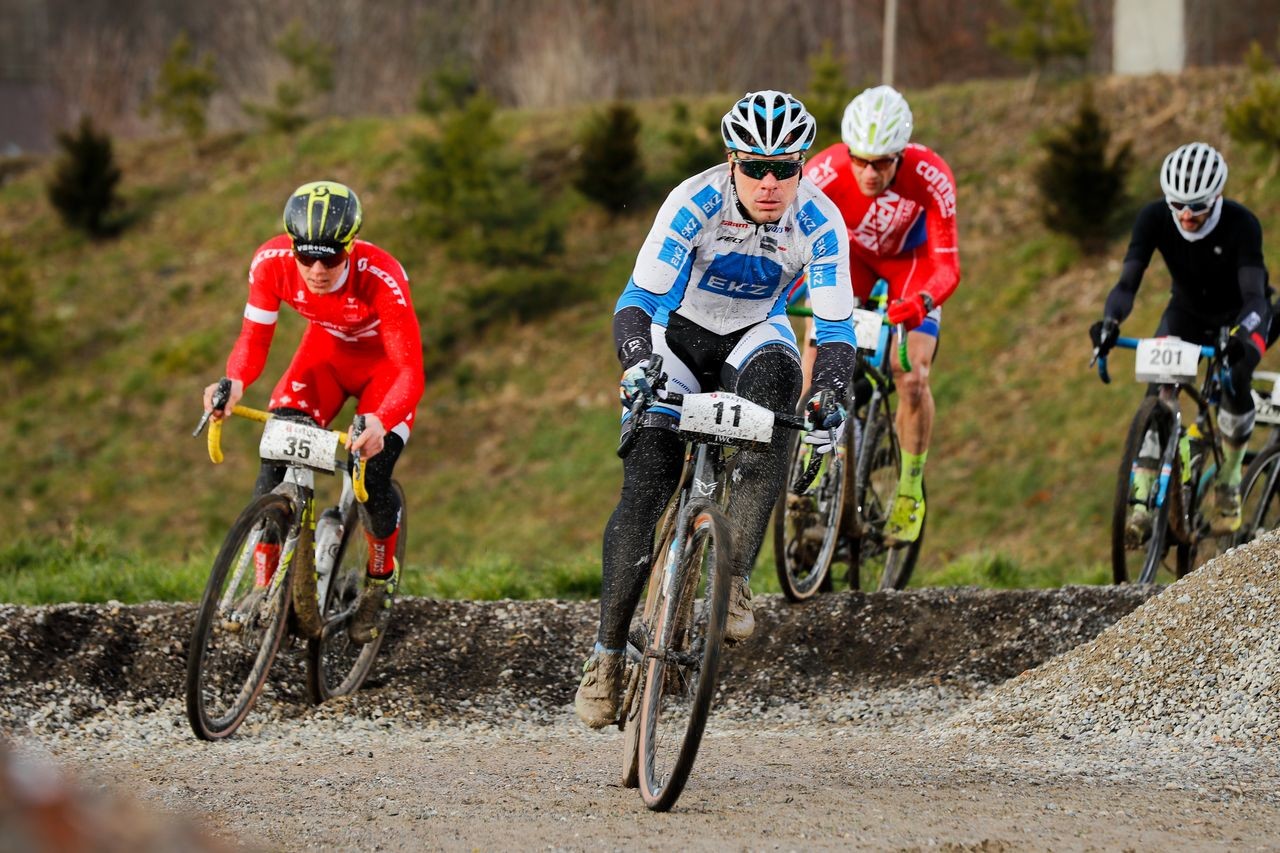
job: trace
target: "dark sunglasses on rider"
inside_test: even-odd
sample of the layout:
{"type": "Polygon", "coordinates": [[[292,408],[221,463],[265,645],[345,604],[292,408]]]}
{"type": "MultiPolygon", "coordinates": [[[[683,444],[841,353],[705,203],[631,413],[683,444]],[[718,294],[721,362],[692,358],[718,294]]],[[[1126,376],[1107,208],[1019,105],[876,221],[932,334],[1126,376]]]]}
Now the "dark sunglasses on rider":
{"type": "Polygon", "coordinates": [[[347,259],[347,253],[344,249],[335,254],[327,255],[313,254],[301,251],[295,246],[293,252],[295,259],[305,267],[310,267],[319,261],[325,269],[334,269],[341,265],[347,259]]]}
{"type": "Polygon", "coordinates": [[[795,177],[802,170],[804,163],[803,158],[798,160],[780,160],[746,159],[735,157],[734,162],[745,176],[753,180],[763,180],[767,174],[771,173],[780,181],[795,177]]]}
{"type": "Polygon", "coordinates": [[[1200,214],[1210,209],[1213,205],[1216,199],[1192,203],[1186,203],[1166,199],[1167,203],[1170,209],[1176,212],[1180,212],[1184,209],[1189,209],[1194,214],[1200,214]]]}
{"type": "Polygon", "coordinates": [[[869,160],[850,153],[850,158],[853,165],[856,169],[862,169],[869,165],[873,167],[877,172],[883,173],[888,171],[897,162],[898,156],[893,156],[883,157],[869,160]]]}

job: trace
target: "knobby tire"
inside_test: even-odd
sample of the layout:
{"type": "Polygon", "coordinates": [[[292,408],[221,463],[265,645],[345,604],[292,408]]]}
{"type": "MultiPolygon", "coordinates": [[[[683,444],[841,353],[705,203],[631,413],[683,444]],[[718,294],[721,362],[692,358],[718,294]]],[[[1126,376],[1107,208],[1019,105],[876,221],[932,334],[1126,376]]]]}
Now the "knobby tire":
{"type": "Polygon", "coordinates": [[[186,685],[187,714],[194,733],[203,740],[218,740],[232,735],[243,722],[261,691],[288,625],[291,564],[278,566],[275,572],[287,574],[261,590],[254,585],[253,534],[260,522],[283,545],[296,513],[296,504],[286,496],[273,493],[256,498],[239,516],[228,533],[214,561],[197,614],[188,655],[186,685]],[[224,612],[219,604],[227,597],[226,583],[236,582],[231,609],[224,612]]]}

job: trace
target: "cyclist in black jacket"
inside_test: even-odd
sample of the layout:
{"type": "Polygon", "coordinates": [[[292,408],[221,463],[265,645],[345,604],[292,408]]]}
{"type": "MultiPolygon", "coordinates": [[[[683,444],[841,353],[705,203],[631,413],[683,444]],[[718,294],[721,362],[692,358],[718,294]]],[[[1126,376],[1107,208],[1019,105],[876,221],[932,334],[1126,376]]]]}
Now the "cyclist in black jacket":
{"type": "MultiPolygon", "coordinates": [[[[1193,142],[1177,148],[1165,158],[1160,174],[1165,198],[1145,206],[1138,216],[1119,280],[1106,299],[1103,319],[1090,326],[1090,337],[1101,356],[1113,347],[1122,321],[1130,314],[1141,279],[1154,251],[1159,249],[1172,277],[1171,298],[1155,335],[1171,335],[1202,345],[1214,345],[1218,328],[1232,326],[1226,356],[1231,372],[1230,388],[1225,389],[1218,424],[1223,439],[1224,461],[1218,473],[1211,505],[1211,529],[1220,536],[1240,527],[1240,483],[1243,455],[1256,417],[1250,391],[1252,375],[1266,349],[1272,316],[1268,278],[1263,256],[1261,226],[1255,215],[1242,205],[1221,196],[1229,170],[1220,152],[1204,142],[1193,142]]],[[[1140,539],[1151,526],[1147,508],[1139,503],[1129,521],[1130,534],[1140,539]]],[[[1135,475],[1135,496],[1155,480],[1154,460],[1149,468],[1140,468],[1135,475]]]]}

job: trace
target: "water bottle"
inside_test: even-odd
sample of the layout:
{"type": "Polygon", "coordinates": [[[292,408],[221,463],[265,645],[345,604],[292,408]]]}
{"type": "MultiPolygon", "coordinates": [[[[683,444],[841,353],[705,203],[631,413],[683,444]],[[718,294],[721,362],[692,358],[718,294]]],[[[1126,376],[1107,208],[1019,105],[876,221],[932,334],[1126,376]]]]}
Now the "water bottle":
{"type": "Polygon", "coordinates": [[[318,599],[322,606],[326,599],[327,589],[333,573],[343,533],[342,515],[336,507],[329,507],[324,510],[317,521],[315,529],[315,566],[317,574],[317,589],[318,599]]]}

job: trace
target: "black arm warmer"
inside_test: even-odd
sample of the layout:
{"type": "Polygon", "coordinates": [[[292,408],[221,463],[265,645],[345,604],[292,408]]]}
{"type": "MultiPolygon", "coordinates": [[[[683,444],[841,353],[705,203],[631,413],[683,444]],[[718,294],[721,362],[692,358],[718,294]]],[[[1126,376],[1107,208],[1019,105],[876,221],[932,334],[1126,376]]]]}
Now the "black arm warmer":
{"type": "Polygon", "coordinates": [[[1109,294],[1106,301],[1104,311],[1104,317],[1121,322],[1128,316],[1132,309],[1136,294],[1147,264],[1134,260],[1126,260],[1123,264],[1120,279],[1109,294]]]}
{"type": "Polygon", "coordinates": [[[613,319],[613,331],[617,357],[624,370],[650,357],[652,353],[652,344],[651,331],[652,317],[639,307],[629,306],[616,312],[613,319]]]}
{"type": "Polygon", "coordinates": [[[855,364],[856,352],[854,347],[844,342],[833,342],[819,346],[816,355],[812,381],[813,391],[832,390],[836,392],[838,397],[843,397],[855,364]]]}
{"type": "Polygon", "coordinates": [[[1267,339],[1271,316],[1271,309],[1267,295],[1267,273],[1263,267],[1247,266],[1238,269],[1238,279],[1242,300],[1241,310],[1236,322],[1248,332],[1259,334],[1263,339],[1267,339]]]}

